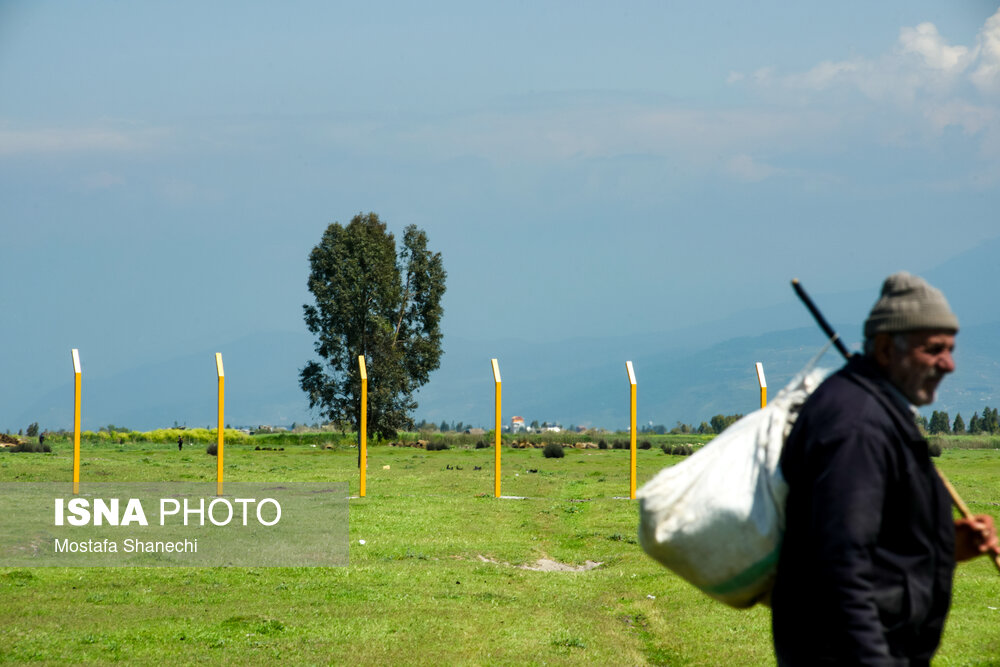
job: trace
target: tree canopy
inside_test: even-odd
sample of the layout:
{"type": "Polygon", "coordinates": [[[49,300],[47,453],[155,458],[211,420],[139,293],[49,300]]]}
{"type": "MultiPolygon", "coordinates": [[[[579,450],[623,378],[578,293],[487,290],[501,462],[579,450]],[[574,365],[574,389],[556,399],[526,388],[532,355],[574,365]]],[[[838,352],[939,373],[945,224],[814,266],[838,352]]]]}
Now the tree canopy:
{"type": "Polygon", "coordinates": [[[428,381],[430,372],[439,367],[442,352],[440,324],[446,275],[440,254],[428,251],[426,233],[412,225],[404,229],[402,248],[397,251],[395,238],[374,213],[356,215],[348,225],[330,224],[309,257],[311,270],[307,284],[315,303],[304,305],[305,324],[316,337],[315,350],[322,361],[309,361],[300,372],[300,386],[308,394],[311,408],[319,408],[327,420],[358,426],[360,415],[360,374],[357,357],[365,356],[368,379],[368,431],[385,438],[393,438],[400,429],[412,427],[410,413],[418,406],[412,394],[428,381]]]}
{"type": "Polygon", "coordinates": [[[952,428],[952,432],[957,435],[965,434],[966,430],[965,422],[960,413],[957,413],[952,428]]]}
{"type": "Polygon", "coordinates": [[[948,412],[939,411],[934,410],[932,414],[928,427],[928,432],[931,434],[949,434],[951,431],[951,427],[948,412]]]}

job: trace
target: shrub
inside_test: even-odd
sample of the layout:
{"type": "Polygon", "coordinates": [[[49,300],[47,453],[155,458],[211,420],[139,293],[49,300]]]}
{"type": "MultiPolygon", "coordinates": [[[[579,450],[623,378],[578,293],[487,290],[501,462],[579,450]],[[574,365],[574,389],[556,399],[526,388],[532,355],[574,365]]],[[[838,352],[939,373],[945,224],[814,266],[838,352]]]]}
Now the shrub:
{"type": "Polygon", "coordinates": [[[640,443],[638,448],[643,450],[647,450],[651,449],[652,446],[650,442],[651,441],[645,440],[640,443]]]}
{"type": "Polygon", "coordinates": [[[482,449],[487,448],[490,446],[482,440],[478,440],[475,445],[475,449],[482,449]]]}
{"type": "MultiPolygon", "coordinates": [[[[958,437],[942,438],[942,445],[948,448],[959,449],[1000,449],[1000,437],[984,434],[972,436],[968,435],[958,437]]],[[[933,438],[929,439],[933,442],[933,438]]]]}
{"type": "Polygon", "coordinates": [[[562,458],[566,455],[562,444],[551,442],[546,444],[542,451],[544,458],[562,458]]]}
{"type": "Polygon", "coordinates": [[[217,443],[212,443],[207,446],[206,451],[207,455],[217,456],[218,452],[217,453],[218,446],[217,448],[217,443]]]}
{"type": "Polygon", "coordinates": [[[942,453],[942,444],[939,438],[933,438],[928,442],[929,455],[932,457],[940,457],[942,453]]]}
{"type": "Polygon", "coordinates": [[[598,443],[598,448],[601,450],[606,450],[608,447],[607,441],[603,439],[600,439],[598,443]]]}
{"type": "Polygon", "coordinates": [[[615,440],[613,443],[612,448],[616,450],[629,449],[630,447],[629,442],[622,440],[615,440]]]}
{"type": "Polygon", "coordinates": [[[51,447],[47,444],[42,444],[27,442],[29,443],[21,443],[9,448],[9,451],[14,452],[21,452],[36,453],[51,452],[51,447]]]}

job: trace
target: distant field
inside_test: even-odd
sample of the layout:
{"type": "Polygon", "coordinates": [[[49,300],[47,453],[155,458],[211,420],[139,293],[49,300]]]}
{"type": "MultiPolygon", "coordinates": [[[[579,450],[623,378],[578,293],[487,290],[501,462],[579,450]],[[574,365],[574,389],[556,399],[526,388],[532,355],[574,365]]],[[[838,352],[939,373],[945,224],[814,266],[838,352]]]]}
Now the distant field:
{"type": "MultiPolygon", "coordinates": [[[[719,665],[773,664],[767,609],[736,611],[708,599],[645,556],[636,543],[636,504],[628,496],[628,452],[619,450],[568,450],[565,459],[544,459],[540,450],[503,449],[503,493],[523,500],[493,499],[493,450],[457,444],[445,452],[384,446],[370,447],[366,498],[350,500],[350,566],[343,568],[93,568],[0,568],[0,662],[128,663],[489,664],[618,664],[719,665]],[[542,558],[573,567],[601,564],[582,571],[532,571],[542,558]]],[[[357,451],[343,442],[331,445],[288,438],[226,445],[227,481],[346,481],[358,495],[357,451]],[[284,451],[253,449],[257,446],[285,447],[284,451]]],[[[955,601],[936,665],[995,665],[1000,654],[1000,574],[983,559],[961,567],[956,578],[955,601]]],[[[80,484],[90,481],[214,480],[216,459],[205,454],[205,445],[186,445],[182,453],[170,443],[84,443],[80,484]]],[[[1000,450],[946,450],[938,463],[975,511],[1000,515],[1000,450]]],[[[55,441],[52,454],[0,453],[0,481],[55,481],[71,479],[71,444],[55,441]]],[[[638,452],[639,484],[682,458],[665,455],[655,448],[638,452]]]]}

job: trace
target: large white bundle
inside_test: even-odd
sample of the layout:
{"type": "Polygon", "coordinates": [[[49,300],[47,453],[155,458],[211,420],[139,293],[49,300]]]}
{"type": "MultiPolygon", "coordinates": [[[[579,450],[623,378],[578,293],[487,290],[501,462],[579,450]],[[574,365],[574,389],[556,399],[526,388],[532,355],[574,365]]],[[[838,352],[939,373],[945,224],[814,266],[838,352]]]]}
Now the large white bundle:
{"type": "Polygon", "coordinates": [[[640,503],[639,541],[647,553],[710,596],[737,608],[744,608],[769,599],[785,521],[785,504],[788,489],[778,465],[783,444],[801,405],[827,374],[813,367],[815,359],[765,407],[742,418],[685,461],[661,471],[637,492],[640,503]]]}

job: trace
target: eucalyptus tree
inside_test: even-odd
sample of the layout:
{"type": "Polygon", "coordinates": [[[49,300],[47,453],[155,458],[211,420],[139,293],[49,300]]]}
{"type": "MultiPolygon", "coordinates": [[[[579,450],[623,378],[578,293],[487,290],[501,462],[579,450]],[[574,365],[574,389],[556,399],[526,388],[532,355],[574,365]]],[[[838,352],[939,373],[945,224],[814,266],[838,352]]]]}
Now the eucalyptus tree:
{"type": "Polygon", "coordinates": [[[952,428],[952,432],[957,435],[961,435],[966,433],[966,428],[964,420],[959,412],[955,418],[954,423],[952,428]]]}
{"type": "Polygon", "coordinates": [[[932,414],[928,428],[929,433],[934,434],[948,434],[951,432],[951,428],[949,416],[947,412],[934,410],[932,414]]]}
{"type": "Polygon", "coordinates": [[[443,347],[440,326],[446,275],[440,254],[428,250],[426,233],[412,225],[404,229],[402,247],[397,250],[395,239],[375,213],[357,214],[346,227],[336,222],[327,227],[318,245],[311,250],[308,286],[315,303],[304,305],[304,318],[309,331],[316,336],[315,349],[321,360],[310,360],[300,372],[300,385],[309,397],[310,408],[318,408],[326,419],[358,428],[360,416],[360,375],[358,357],[365,356],[368,379],[368,432],[392,439],[400,429],[412,427],[411,412],[418,406],[413,396],[439,365],[443,347]]]}

